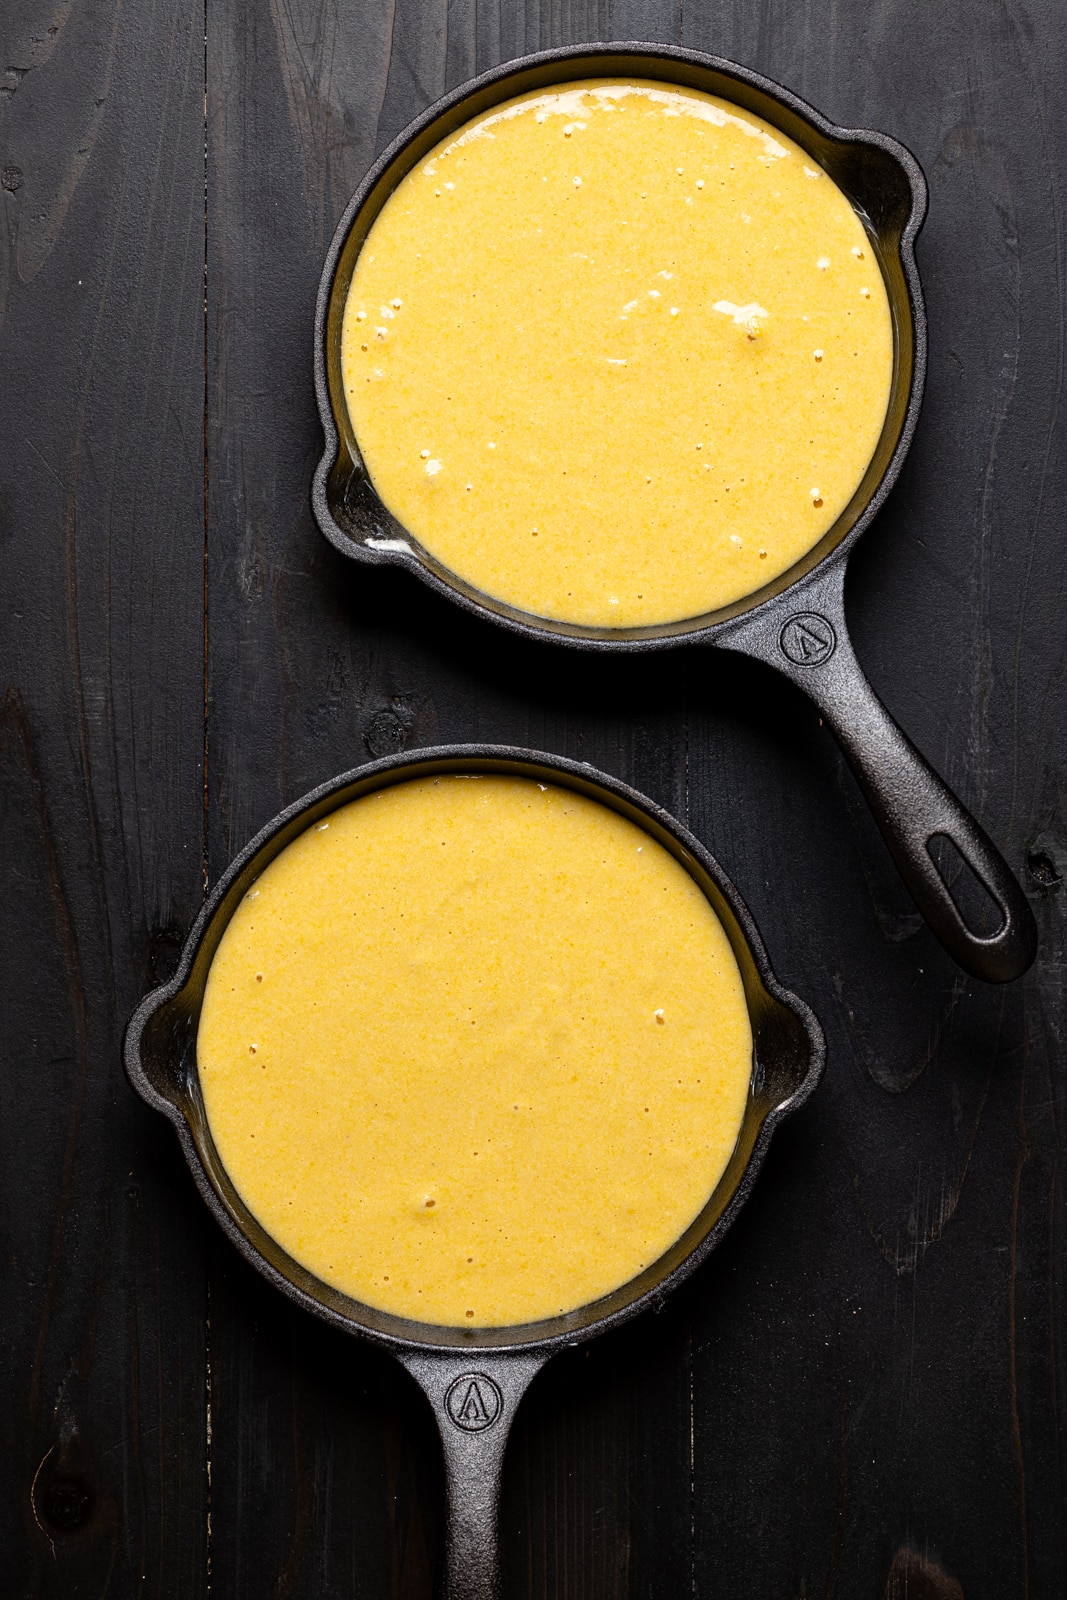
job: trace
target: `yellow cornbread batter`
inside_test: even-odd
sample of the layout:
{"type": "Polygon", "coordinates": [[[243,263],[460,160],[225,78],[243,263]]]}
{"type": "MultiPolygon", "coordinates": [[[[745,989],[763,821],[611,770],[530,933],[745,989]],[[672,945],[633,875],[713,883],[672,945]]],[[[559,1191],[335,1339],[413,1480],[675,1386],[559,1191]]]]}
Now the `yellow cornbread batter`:
{"type": "Polygon", "coordinates": [[[316,1276],[364,1303],[427,1323],[469,1326],[513,1325],[577,1308],[631,1279],[675,1242],[712,1193],[736,1144],[749,1086],[753,1042],[740,973],[724,930],[690,875],[649,835],[611,810],[570,791],[519,778],[454,776],[410,781],[352,802],[301,835],[265,870],[233,916],[211,965],[196,1045],[206,1114],[220,1157],[242,1197],[269,1234],[316,1276]]]}
{"type": "Polygon", "coordinates": [[[342,375],[355,435],[376,491],[404,527],[438,562],[483,592],[529,613],[586,626],[626,627],[680,621],[740,599],[792,566],[837,519],[861,481],[883,428],[894,365],[891,317],[880,268],[857,212],[815,161],[776,129],[738,107],[688,89],[593,79],[509,102],[437,147],[397,188],[372,226],[357,261],[342,322],[342,375]]]}

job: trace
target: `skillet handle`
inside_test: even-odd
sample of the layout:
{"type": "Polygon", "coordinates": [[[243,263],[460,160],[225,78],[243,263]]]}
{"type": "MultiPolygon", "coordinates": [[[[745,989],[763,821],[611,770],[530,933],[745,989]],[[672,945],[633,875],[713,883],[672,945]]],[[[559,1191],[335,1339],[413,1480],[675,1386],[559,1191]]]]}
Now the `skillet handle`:
{"type": "Polygon", "coordinates": [[[844,562],[838,562],[831,570],[791,589],[777,601],[741,621],[716,642],[723,647],[753,656],[781,671],[813,700],[834,732],[856,776],[903,879],[925,920],[949,953],[967,973],[990,982],[1006,982],[1021,976],[1033,962],[1037,944],[1036,923],[1021,886],[982,828],[908,740],[871,689],[853,652],[843,608],[844,562]],[[946,836],[981,882],[1002,916],[998,929],[985,937],[968,927],[928,846],[937,836],[946,836]]]}
{"type": "Polygon", "coordinates": [[[473,1348],[467,1351],[445,1352],[429,1350],[397,1351],[397,1357],[420,1385],[431,1404],[441,1436],[446,1474],[446,1520],[444,1554],[438,1582],[438,1600],[503,1600],[503,1581],[499,1542],[499,1505],[504,1453],[513,1418],[524,1391],[548,1358],[544,1353],[489,1353],[473,1348]]]}

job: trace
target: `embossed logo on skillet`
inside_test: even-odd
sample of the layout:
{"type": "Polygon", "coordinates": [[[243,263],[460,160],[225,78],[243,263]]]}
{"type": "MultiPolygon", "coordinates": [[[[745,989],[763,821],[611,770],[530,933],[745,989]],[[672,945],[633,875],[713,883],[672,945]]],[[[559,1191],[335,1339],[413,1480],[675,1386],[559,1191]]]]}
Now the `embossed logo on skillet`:
{"type": "Polygon", "coordinates": [[[472,1372],[461,1375],[451,1383],[445,1397],[445,1410],[452,1422],[465,1432],[481,1432],[492,1426],[500,1415],[503,1403],[500,1389],[492,1379],[483,1373],[472,1372]]]}
{"type": "Polygon", "coordinates": [[[795,664],[805,666],[819,666],[831,656],[836,645],[836,636],[831,623],[826,617],[816,613],[798,613],[791,617],[783,626],[780,636],[780,647],[784,655],[795,664]]]}

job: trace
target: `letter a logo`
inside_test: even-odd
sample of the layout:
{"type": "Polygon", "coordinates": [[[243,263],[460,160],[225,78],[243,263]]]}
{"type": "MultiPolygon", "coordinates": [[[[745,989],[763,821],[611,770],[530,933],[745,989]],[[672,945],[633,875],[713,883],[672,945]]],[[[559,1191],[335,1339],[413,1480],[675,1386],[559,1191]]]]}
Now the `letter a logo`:
{"type": "Polygon", "coordinates": [[[832,655],[836,644],[836,635],[828,619],[816,613],[799,613],[788,619],[780,634],[780,647],[784,655],[794,664],[804,666],[819,666],[832,655]]]}
{"type": "Polygon", "coordinates": [[[476,1379],[471,1379],[458,1414],[460,1420],[469,1427],[479,1428],[484,1427],[490,1417],[476,1379]]]}
{"type": "Polygon", "coordinates": [[[445,1396],[445,1409],[451,1421],[462,1430],[468,1432],[480,1432],[492,1426],[500,1414],[502,1407],[502,1395],[496,1383],[484,1373],[468,1373],[454,1379],[445,1396]]]}

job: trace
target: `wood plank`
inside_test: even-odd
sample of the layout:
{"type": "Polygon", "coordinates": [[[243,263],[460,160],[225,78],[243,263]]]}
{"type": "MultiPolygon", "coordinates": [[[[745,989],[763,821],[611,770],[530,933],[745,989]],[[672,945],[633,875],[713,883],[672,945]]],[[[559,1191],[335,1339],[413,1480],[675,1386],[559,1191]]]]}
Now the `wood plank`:
{"type": "Polygon", "coordinates": [[[0,643],[0,939],[6,955],[2,1007],[2,1389],[0,1531],[6,1593],[64,1600],[75,1594],[151,1594],[189,1600],[206,1592],[202,1212],[166,1128],[131,1096],[120,1067],[121,1029],[145,986],[164,972],[199,901],[202,880],[203,512],[203,260],[202,41],[198,9],[72,3],[43,8],[16,0],[4,10],[0,82],[0,419],[0,498],[7,621],[0,643]]]}

